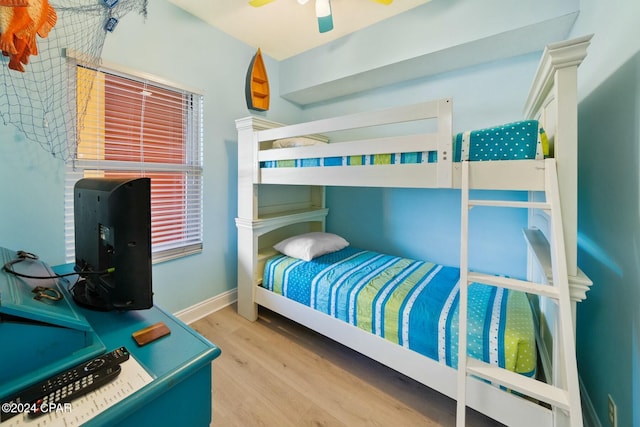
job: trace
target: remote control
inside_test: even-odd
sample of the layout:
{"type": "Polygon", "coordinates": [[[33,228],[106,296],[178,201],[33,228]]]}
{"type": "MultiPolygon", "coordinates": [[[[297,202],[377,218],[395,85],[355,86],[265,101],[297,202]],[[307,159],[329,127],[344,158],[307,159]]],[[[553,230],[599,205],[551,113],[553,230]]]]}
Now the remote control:
{"type": "Polygon", "coordinates": [[[28,413],[28,418],[35,418],[55,410],[59,405],[70,402],[96,389],[109,382],[119,375],[122,367],[118,364],[106,365],[93,370],[86,375],[64,386],[57,388],[49,393],[36,399],[29,405],[30,409],[28,413]]]}
{"type": "Polygon", "coordinates": [[[21,391],[16,395],[2,401],[2,409],[0,412],[0,423],[20,413],[12,409],[17,405],[30,403],[43,396],[47,395],[52,391],[63,387],[101,368],[119,364],[129,359],[130,354],[124,346],[112,351],[112,352],[102,355],[78,365],[41,382],[33,385],[21,391]]]}

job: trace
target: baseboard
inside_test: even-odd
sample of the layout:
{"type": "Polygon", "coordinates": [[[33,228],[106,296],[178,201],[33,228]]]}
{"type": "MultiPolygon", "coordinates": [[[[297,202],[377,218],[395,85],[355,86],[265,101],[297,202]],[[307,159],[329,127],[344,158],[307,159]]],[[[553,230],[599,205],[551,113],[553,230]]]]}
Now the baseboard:
{"type": "Polygon", "coordinates": [[[603,427],[598,417],[592,402],[588,393],[581,378],[579,378],[579,382],[581,394],[581,398],[583,417],[583,423],[585,427],[603,427]]]}
{"type": "Polygon", "coordinates": [[[175,316],[186,324],[192,323],[235,302],[237,299],[237,289],[233,289],[213,297],[187,308],[174,313],[175,316]]]}

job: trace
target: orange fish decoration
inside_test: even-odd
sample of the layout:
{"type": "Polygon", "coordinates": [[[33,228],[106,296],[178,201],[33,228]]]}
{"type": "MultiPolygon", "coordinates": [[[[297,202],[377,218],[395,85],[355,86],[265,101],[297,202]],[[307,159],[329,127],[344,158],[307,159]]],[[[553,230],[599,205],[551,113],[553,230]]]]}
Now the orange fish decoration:
{"type": "Polygon", "coordinates": [[[0,0],[0,49],[3,55],[9,57],[9,68],[21,72],[25,71],[24,65],[28,64],[29,56],[38,54],[36,34],[45,39],[57,21],[57,15],[54,9],[47,0],[0,0]]]}
{"type": "Polygon", "coordinates": [[[8,6],[12,7],[23,6],[27,6],[28,4],[28,0],[0,0],[0,6],[8,6]]]}

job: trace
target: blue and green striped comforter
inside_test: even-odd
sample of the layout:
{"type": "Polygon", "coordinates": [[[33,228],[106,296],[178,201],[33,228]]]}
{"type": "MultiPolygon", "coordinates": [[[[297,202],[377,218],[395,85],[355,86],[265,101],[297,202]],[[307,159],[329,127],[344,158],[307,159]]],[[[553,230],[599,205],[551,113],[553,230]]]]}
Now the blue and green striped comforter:
{"type": "MultiPolygon", "coordinates": [[[[458,298],[459,269],[348,247],[340,251],[321,256],[309,262],[281,255],[269,259],[265,265],[263,284],[267,289],[351,324],[455,368],[457,364],[458,298]]],[[[536,364],[535,339],[532,314],[526,295],[522,293],[473,283],[469,288],[468,352],[470,356],[528,375],[534,375],[536,364]]]]}

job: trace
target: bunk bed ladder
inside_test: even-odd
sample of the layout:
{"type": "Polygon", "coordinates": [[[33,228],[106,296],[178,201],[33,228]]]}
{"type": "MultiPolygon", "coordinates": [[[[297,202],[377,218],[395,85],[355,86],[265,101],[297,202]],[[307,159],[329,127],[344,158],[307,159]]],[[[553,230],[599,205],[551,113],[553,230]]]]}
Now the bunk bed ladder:
{"type": "Polygon", "coordinates": [[[554,159],[545,159],[545,202],[519,202],[500,200],[469,200],[470,179],[469,162],[463,161],[461,186],[462,192],[461,243],[459,312],[459,335],[457,389],[457,427],[463,427],[465,423],[467,382],[470,375],[546,403],[554,408],[554,415],[560,411],[567,425],[574,427],[583,426],[577,369],[567,266],[565,253],[556,166],[554,159]],[[467,356],[467,322],[468,286],[471,282],[496,286],[544,296],[556,302],[558,310],[558,335],[553,345],[561,346],[562,357],[560,375],[552,381],[553,385],[521,375],[467,356]],[[552,280],[543,284],[477,273],[469,271],[468,248],[469,210],[474,206],[489,206],[544,209],[550,215],[551,233],[550,253],[551,257],[552,280]]]}

